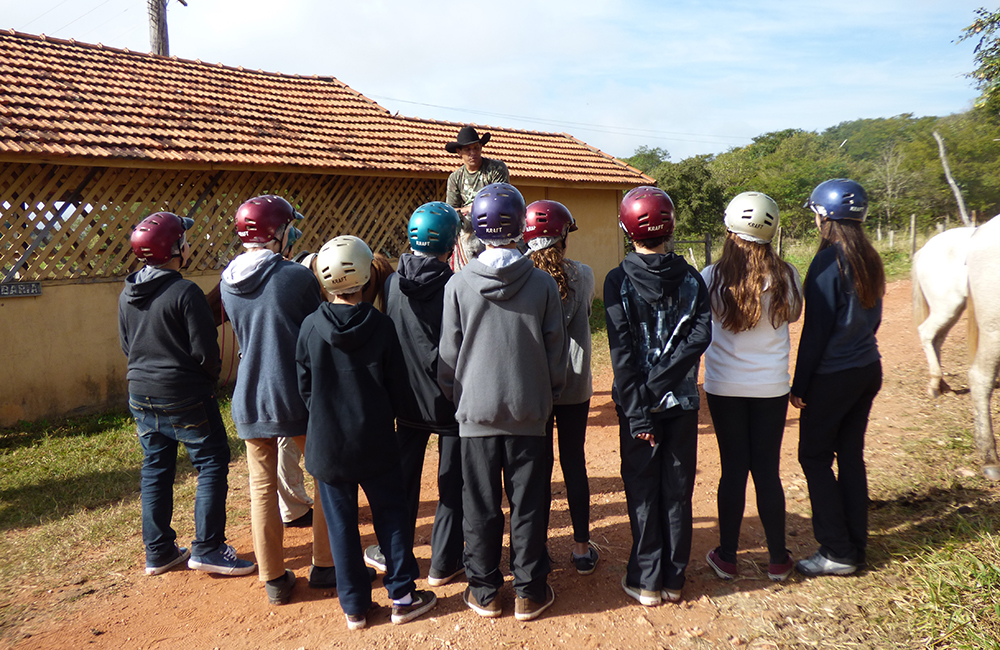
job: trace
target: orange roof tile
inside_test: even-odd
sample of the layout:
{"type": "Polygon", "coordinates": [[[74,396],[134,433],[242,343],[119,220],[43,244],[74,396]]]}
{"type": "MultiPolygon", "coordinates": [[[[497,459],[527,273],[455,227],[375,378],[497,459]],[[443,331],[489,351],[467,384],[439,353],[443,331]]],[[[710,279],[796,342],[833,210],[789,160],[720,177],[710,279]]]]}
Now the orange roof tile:
{"type": "MultiPolygon", "coordinates": [[[[241,168],[284,165],[317,171],[356,170],[386,171],[438,175],[456,169],[459,159],[442,148],[453,139],[462,124],[391,115],[389,111],[332,77],[291,76],[161,56],[9,31],[0,33],[0,149],[8,157],[19,154],[102,160],[181,161],[188,164],[241,168]]],[[[492,133],[487,155],[506,161],[513,177],[543,181],[584,182],[631,186],[652,181],[635,169],[569,135],[475,125],[492,133]]]]}

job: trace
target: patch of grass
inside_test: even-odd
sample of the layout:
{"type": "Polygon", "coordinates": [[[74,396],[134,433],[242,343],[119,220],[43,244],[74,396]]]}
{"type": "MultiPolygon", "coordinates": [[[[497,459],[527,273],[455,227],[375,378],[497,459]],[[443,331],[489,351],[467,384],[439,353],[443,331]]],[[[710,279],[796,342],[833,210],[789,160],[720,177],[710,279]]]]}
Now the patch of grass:
{"type": "MultiPolygon", "coordinates": [[[[32,615],[30,605],[40,593],[96,582],[105,586],[113,585],[121,573],[133,572],[143,561],[139,483],[142,454],[131,416],[122,410],[91,416],[23,424],[0,430],[0,529],[5,537],[0,548],[0,635],[11,632],[27,616],[32,615]]],[[[193,513],[196,473],[181,445],[178,458],[174,526],[180,539],[192,539],[194,534],[193,513]]],[[[231,423],[228,398],[220,401],[234,461],[231,466],[229,516],[246,516],[247,505],[235,503],[231,496],[245,485],[244,447],[231,423]],[[244,469],[239,477],[232,467],[244,469]]]]}

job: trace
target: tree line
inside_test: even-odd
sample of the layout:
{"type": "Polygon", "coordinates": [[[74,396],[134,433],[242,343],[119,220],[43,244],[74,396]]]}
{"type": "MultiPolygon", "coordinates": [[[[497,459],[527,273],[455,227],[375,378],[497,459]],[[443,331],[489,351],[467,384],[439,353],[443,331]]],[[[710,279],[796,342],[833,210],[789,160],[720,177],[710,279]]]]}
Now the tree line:
{"type": "Polygon", "coordinates": [[[625,161],[656,179],[657,185],[667,191],[678,206],[678,234],[723,234],[722,216],[729,200],[742,191],[761,191],[778,202],[785,231],[794,236],[807,232],[814,221],[811,213],[802,206],[813,188],[825,179],[843,177],[855,179],[867,189],[870,198],[869,225],[896,230],[908,228],[911,214],[916,214],[918,227],[927,229],[947,218],[958,222],[958,206],[944,173],[933,131],[937,131],[945,142],[951,173],[960,187],[968,209],[975,212],[980,222],[1000,212],[1000,116],[983,105],[963,113],[944,117],[916,117],[911,114],[882,118],[847,121],[820,132],[791,129],[756,136],[751,144],[716,155],[698,155],[673,163],[665,149],[641,146],[625,161]]]}

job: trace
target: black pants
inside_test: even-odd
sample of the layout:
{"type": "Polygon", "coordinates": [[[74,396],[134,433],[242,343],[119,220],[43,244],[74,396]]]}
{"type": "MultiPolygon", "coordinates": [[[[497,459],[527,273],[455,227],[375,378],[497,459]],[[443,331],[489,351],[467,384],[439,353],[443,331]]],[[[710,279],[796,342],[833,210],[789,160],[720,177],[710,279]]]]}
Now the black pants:
{"type": "Polygon", "coordinates": [[[633,542],[626,574],[628,585],[658,592],[662,588],[678,590],[684,586],[686,567],[689,561],[692,537],[692,500],[697,460],[697,411],[680,411],[676,416],[655,420],[654,425],[655,445],[651,447],[648,441],[632,438],[627,417],[616,407],[620,425],[621,465],[633,542]]]}
{"type": "MultiPolygon", "coordinates": [[[[590,404],[590,400],[578,404],[553,406],[553,413],[546,425],[546,434],[549,440],[550,450],[553,443],[553,435],[554,423],[558,430],[558,438],[560,462],[567,494],[567,498],[573,529],[573,540],[578,543],[589,543],[590,495],[585,454],[585,443],[590,404]]],[[[550,479],[554,461],[554,456],[550,455],[549,471],[550,479]]]]}
{"type": "Polygon", "coordinates": [[[771,563],[783,563],[787,556],[785,541],[785,498],[779,473],[781,446],[788,405],[788,395],[770,398],[730,397],[706,394],[720,450],[721,470],[718,492],[718,513],[720,532],[719,554],[724,561],[735,563],[744,511],[748,474],[753,475],[758,513],[765,532],[771,563]]]}
{"type": "Polygon", "coordinates": [[[461,440],[458,435],[439,435],[438,440],[439,460],[438,483],[438,503],[433,526],[431,543],[432,551],[431,567],[445,575],[450,575],[453,571],[463,565],[463,518],[462,495],[463,490],[461,440]]]}
{"type": "Polygon", "coordinates": [[[799,461],[807,480],[813,515],[813,529],[822,554],[830,559],[851,564],[864,564],[867,541],[868,492],[864,452],[864,440],[870,409],[882,383],[882,371],[880,362],[829,374],[815,374],[803,399],[807,406],[801,411],[800,424],[799,461]],[[837,476],[832,469],[834,458],[837,462],[837,476]]]}
{"type": "Polygon", "coordinates": [[[406,507],[408,519],[408,540],[412,549],[414,541],[414,537],[420,499],[421,480],[425,454],[431,432],[397,423],[397,437],[400,448],[400,462],[402,471],[401,480],[404,492],[404,502],[406,507]]]}
{"type": "Polygon", "coordinates": [[[506,491],[510,505],[511,560],[515,591],[518,596],[541,602],[547,601],[547,577],[550,569],[546,546],[546,526],[551,495],[549,469],[551,448],[545,436],[491,436],[461,438],[463,481],[463,525],[465,544],[465,564],[469,587],[479,603],[485,605],[492,602],[503,582],[500,566],[504,525],[504,516],[501,509],[502,489],[506,491]]]}

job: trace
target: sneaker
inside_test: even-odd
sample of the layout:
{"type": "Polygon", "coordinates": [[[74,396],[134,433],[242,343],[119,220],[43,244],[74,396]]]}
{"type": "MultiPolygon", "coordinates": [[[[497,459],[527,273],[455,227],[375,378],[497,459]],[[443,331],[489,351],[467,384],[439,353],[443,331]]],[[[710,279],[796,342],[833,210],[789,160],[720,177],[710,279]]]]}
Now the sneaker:
{"type": "Polygon", "coordinates": [[[675,604],[681,602],[682,598],[682,594],[681,590],[673,590],[664,588],[660,590],[661,599],[664,601],[675,604]]]}
{"type": "Polygon", "coordinates": [[[857,570],[857,566],[853,564],[843,563],[830,559],[822,555],[819,550],[810,557],[795,563],[796,569],[805,576],[812,577],[824,575],[847,575],[853,573],[857,570]]]}
{"type": "Polygon", "coordinates": [[[643,589],[631,586],[627,582],[627,576],[622,576],[621,585],[626,594],[636,600],[641,604],[648,607],[660,606],[662,597],[661,592],[643,589]]]}
{"type": "Polygon", "coordinates": [[[384,573],[386,570],[386,560],[384,555],[381,550],[379,545],[369,545],[364,552],[364,561],[366,565],[384,573]]]}
{"type": "Polygon", "coordinates": [[[296,578],[294,574],[291,570],[286,569],[284,575],[276,579],[270,580],[265,583],[265,588],[270,604],[275,605],[287,604],[290,599],[291,593],[296,582],[296,578]]]}
{"type": "Polygon", "coordinates": [[[311,507],[306,513],[299,517],[288,522],[284,522],[283,526],[287,528],[307,528],[312,526],[313,518],[313,510],[311,507]]]}
{"type": "Polygon", "coordinates": [[[398,625],[406,623],[422,615],[434,607],[437,602],[437,597],[433,592],[424,590],[414,590],[412,593],[412,602],[407,605],[402,605],[392,604],[391,622],[398,625]]]}
{"type": "Polygon", "coordinates": [[[335,589],[337,585],[336,576],[336,567],[320,567],[313,564],[310,569],[308,583],[310,588],[317,589],[335,589]]]}
{"type": "Polygon", "coordinates": [[[790,575],[794,567],[794,563],[790,554],[786,553],[786,557],[783,563],[769,563],[768,570],[768,577],[774,581],[783,581],[790,575]]]}
{"type": "Polygon", "coordinates": [[[367,614],[378,607],[376,603],[372,602],[367,611],[360,614],[346,614],[347,626],[349,630],[357,630],[364,629],[367,624],[367,614]]]}
{"type": "Polygon", "coordinates": [[[467,606],[481,616],[487,618],[496,618],[502,616],[502,609],[499,597],[495,597],[489,604],[485,605],[480,604],[471,590],[471,587],[467,587],[463,595],[463,600],[467,606]]]}
{"type": "Polygon", "coordinates": [[[578,556],[574,553],[571,554],[571,561],[575,566],[579,575],[589,575],[593,573],[599,560],[599,555],[595,548],[590,546],[586,555],[578,556]]]}
{"type": "Polygon", "coordinates": [[[515,601],[515,619],[519,621],[529,621],[537,618],[548,608],[554,603],[555,597],[554,591],[551,586],[547,586],[547,597],[544,603],[535,601],[528,598],[517,597],[515,601]]]}
{"type": "Polygon", "coordinates": [[[706,557],[706,561],[715,572],[719,578],[727,580],[736,578],[738,574],[738,569],[735,563],[728,562],[722,559],[719,553],[719,549],[717,548],[708,553],[706,557]]]}
{"type": "Polygon", "coordinates": [[[189,548],[177,547],[175,543],[175,549],[177,554],[173,559],[166,563],[159,565],[153,566],[147,563],[145,570],[146,575],[154,576],[159,575],[188,560],[190,556],[189,548]]]}
{"type": "Polygon", "coordinates": [[[222,544],[214,551],[204,556],[191,556],[188,563],[190,569],[227,575],[246,575],[252,573],[256,567],[254,562],[239,559],[233,547],[227,544],[222,544]]]}
{"type": "Polygon", "coordinates": [[[360,630],[365,628],[367,624],[367,613],[355,615],[347,614],[346,616],[347,628],[350,630],[360,630]]]}
{"type": "Polygon", "coordinates": [[[433,587],[443,586],[447,584],[460,574],[464,573],[465,569],[463,565],[452,571],[440,571],[431,566],[428,576],[428,584],[433,587]]]}

